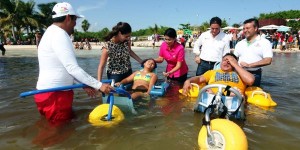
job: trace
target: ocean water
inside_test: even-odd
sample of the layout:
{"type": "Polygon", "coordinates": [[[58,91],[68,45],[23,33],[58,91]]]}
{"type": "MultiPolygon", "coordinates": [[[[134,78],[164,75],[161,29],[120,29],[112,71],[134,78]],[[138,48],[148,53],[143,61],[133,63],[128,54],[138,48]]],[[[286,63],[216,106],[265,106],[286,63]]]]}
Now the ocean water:
{"type": "MultiPolygon", "coordinates": [[[[42,118],[38,112],[32,96],[24,98],[19,98],[19,94],[26,91],[34,90],[38,75],[38,61],[35,54],[21,57],[14,53],[14,57],[0,57],[0,112],[1,116],[0,123],[0,149],[83,149],[112,150],[116,149],[129,150],[151,149],[161,150],[172,149],[179,150],[198,149],[198,135],[202,125],[203,114],[199,113],[193,111],[194,101],[179,94],[180,85],[172,84],[166,95],[155,99],[135,102],[136,115],[128,113],[125,114],[125,120],[113,128],[95,127],[88,122],[88,116],[91,111],[101,103],[101,97],[93,98],[89,98],[81,89],[76,89],[73,109],[76,116],[71,122],[59,128],[52,127],[42,118]]],[[[241,121],[235,122],[241,126],[247,137],[249,148],[253,150],[262,149],[271,149],[275,150],[288,149],[299,149],[300,133],[300,100],[299,102],[300,76],[300,53],[294,53],[287,54],[281,53],[276,53],[270,66],[264,67],[263,71],[262,88],[272,95],[273,100],[277,102],[278,106],[270,109],[264,109],[248,104],[246,111],[247,116],[245,121],[241,121]]],[[[81,67],[93,76],[96,77],[97,68],[101,51],[94,50],[92,51],[77,51],[78,61],[81,67]]],[[[158,49],[146,48],[135,48],[134,51],[142,58],[157,57],[158,49]]],[[[186,59],[189,66],[189,76],[194,76],[197,67],[193,60],[194,57],[190,50],[186,50],[186,59]]],[[[158,65],[158,71],[159,81],[163,81],[162,74],[167,64],[163,63],[158,65]]],[[[133,70],[137,70],[141,67],[136,61],[132,60],[133,70]]]]}

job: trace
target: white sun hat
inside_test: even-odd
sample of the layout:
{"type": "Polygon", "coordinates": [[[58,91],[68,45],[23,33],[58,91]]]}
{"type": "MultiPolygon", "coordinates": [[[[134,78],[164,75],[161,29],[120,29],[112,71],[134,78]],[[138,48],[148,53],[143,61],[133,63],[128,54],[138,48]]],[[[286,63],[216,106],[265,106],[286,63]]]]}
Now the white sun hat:
{"type": "Polygon", "coordinates": [[[58,3],[54,6],[52,12],[53,10],[54,15],[53,13],[52,18],[55,18],[68,15],[74,15],[78,17],[76,18],[81,18],[85,16],[80,15],[76,12],[75,11],[72,6],[69,3],[65,2],[61,2],[63,3],[58,3]]]}

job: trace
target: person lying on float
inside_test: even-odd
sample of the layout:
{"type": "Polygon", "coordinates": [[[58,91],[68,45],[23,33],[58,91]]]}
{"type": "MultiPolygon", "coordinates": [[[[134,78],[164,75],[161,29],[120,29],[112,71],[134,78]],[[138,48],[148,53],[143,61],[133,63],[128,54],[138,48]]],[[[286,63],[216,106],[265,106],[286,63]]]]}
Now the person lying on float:
{"type": "Polygon", "coordinates": [[[143,61],[141,67],[143,67],[143,69],[136,71],[126,78],[124,79],[120,82],[115,83],[115,86],[118,86],[126,84],[133,82],[132,88],[133,94],[132,92],[131,96],[133,100],[137,99],[141,97],[148,97],[150,94],[152,88],[156,82],[158,78],[156,74],[153,72],[155,68],[156,70],[157,65],[154,60],[150,58],[143,61]]]}
{"type": "MultiPolygon", "coordinates": [[[[237,57],[233,54],[232,53],[228,53],[223,56],[221,63],[220,69],[214,70],[210,70],[206,72],[202,75],[193,77],[188,79],[184,82],[183,89],[183,94],[186,95],[191,88],[192,90],[192,84],[190,83],[195,83],[199,84],[203,83],[210,84],[221,84],[231,86],[232,88],[236,88],[243,96],[247,86],[251,86],[254,82],[254,76],[249,72],[244,69],[238,65],[238,61],[237,57]]],[[[216,89],[212,89],[207,92],[211,93],[216,93],[216,89]]],[[[232,92],[230,96],[235,96],[232,92]]]]}

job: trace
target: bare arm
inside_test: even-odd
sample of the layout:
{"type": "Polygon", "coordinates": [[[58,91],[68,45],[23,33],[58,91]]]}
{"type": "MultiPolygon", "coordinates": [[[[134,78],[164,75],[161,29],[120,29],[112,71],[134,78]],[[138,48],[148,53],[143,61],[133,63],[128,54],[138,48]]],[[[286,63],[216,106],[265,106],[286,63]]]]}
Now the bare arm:
{"type": "Polygon", "coordinates": [[[150,92],[152,88],[156,82],[158,77],[157,76],[155,73],[152,73],[151,79],[149,83],[149,88],[148,86],[147,94],[150,94],[150,92]]]}
{"type": "Polygon", "coordinates": [[[162,63],[164,60],[164,58],[160,56],[158,58],[154,59],[156,63],[162,63]]]}
{"type": "Polygon", "coordinates": [[[252,63],[248,64],[248,63],[242,61],[241,63],[240,61],[240,65],[243,67],[250,68],[260,67],[268,65],[270,65],[272,61],[272,58],[270,57],[266,57],[268,58],[263,58],[262,60],[252,63]]]}
{"type": "Polygon", "coordinates": [[[238,64],[237,60],[232,57],[228,57],[228,62],[233,66],[235,70],[238,74],[243,82],[247,85],[251,85],[253,84],[255,79],[254,75],[249,72],[240,66],[238,64]]]}
{"type": "Polygon", "coordinates": [[[129,43],[128,47],[129,45],[129,50],[130,56],[140,63],[142,63],[142,59],[137,55],[136,54],[136,53],[132,51],[131,47],[131,43],[129,40],[128,45],[129,43]]]}
{"type": "Polygon", "coordinates": [[[184,82],[183,89],[183,94],[186,95],[187,95],[188,92],[192,87],[191,83],[195,83],[198,84],[202,83],[206,83],[206,78],[205,80],[204,76],[200,75],[202,76],[196,76],[188,79],[184,82]]]}
{"type": "Polygon", "coordinates": [[[100,61],[98,66],[97,77],[98,81],[101,81],[102,80],[103,72],[105,66],[108,56],[107,50],[108,49],[104,48],[103,47],[101,56],[100,61]]]}
{"type": "Polygon", "coordinates": [[[177,62],[175,67],[168,72],[166,74],[164,71],[163,75],[167,77],[171,74],[177,71],[177,70],[181,68],[182,64],[182,62],[177,62]]]}

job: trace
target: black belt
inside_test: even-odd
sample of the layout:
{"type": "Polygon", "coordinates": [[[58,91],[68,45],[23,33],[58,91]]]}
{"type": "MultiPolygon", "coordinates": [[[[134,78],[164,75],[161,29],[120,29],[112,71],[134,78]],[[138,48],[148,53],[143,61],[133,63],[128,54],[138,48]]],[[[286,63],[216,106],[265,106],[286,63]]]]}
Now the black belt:
{"type": "Polygon", "coordinates": [[[208,61],[201,59],[201,63],[202,62],[209,64],[213,64],[213,65],[217,62],[213,61],[208,61]]]}
{"type": "Polygon", "coordinates": [[[261,68],[256,70],[250,71],[248,69],[248,72],[253,73],[258,73],[262,72],[262,69],[261,68]]]}

